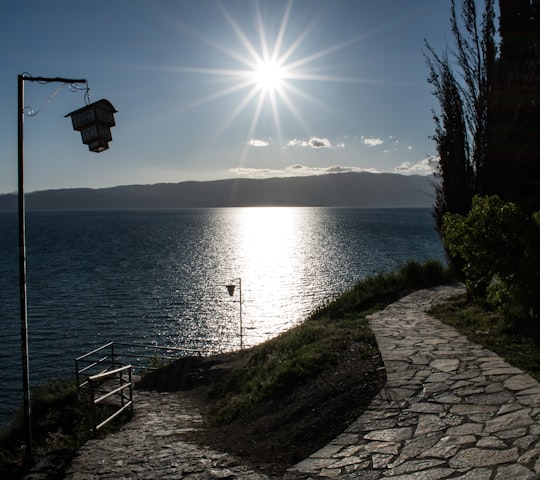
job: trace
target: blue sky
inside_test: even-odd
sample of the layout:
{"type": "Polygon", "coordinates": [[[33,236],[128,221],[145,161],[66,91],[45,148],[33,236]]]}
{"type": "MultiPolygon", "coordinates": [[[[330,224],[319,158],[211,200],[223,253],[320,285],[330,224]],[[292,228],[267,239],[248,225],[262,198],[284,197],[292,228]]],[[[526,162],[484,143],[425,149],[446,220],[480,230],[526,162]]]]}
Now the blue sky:
{"type": "Polygon", "coordinates": [[[0,148],[0,194],[17,190],[17,75],[26,72],[34,76],[87,78],[92,102],[106,97],[118,110],[110,150],[100,154],[90,153],[63,115],[84,105],[84,94],[56,84],[25,83],[25,105],[40,113],[25,119],[26,191],[54,188],[91,187],[244,177],[289,176],[351,170],[427,174],[429,161],[434,155],[432,108],[438,107],[431,93],[423,51],[425,38],[437,49],[452,41],[449,31],[449,0],[111,0],[95,0],[89,3],[53,0],[46,2],[2,2],[0,9],[0,148]]]}

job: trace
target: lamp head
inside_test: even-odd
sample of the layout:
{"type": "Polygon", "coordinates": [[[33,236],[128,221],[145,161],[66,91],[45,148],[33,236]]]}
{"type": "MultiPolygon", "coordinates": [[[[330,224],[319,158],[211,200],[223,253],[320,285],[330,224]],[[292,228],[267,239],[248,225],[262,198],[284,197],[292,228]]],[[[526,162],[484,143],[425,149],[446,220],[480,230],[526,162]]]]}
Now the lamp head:
{"type": "Polygon", "coordinates": [[[102,99],[65,115],[65,117],[71,117],[72,123],[74,130],[81,132],[81,137],[84,144],[88,145],[90,151],[99,153],[108,149],[108,143],[112,140],[111,127],[115,126],[114,113],[118,112],[107,99],[102,99]]]}

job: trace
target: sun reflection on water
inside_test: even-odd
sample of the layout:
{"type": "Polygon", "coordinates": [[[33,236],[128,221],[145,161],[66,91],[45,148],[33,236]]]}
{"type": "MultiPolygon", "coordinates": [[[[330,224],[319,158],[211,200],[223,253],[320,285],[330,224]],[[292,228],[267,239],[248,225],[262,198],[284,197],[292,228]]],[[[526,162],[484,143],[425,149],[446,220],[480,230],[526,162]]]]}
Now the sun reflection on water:
{"type": "Polygon", "coordinates": [[[309,251],[310,245],[302,235],[302,227],[306,227],[301,210],[292,208],[268,207],[266,208],[247,208],[240,211],[236,218],[236,243],[237,261],[242,274],[244,292],[245,310],[249,313],[249,307],[256,302],[257,318],[250,319],[257,324],[252,326],[251,336],[272,336],[298,320],[293,315],[287,319],[286,305],[293,305],[292,299],[295,295],[297,288],[292,288],[292,284],[297,283],[301,279],[304,268],[309,266],[304,264],[305,254],[309,251]],[[275,318],[279,314],[282,318],[275,318]]]}

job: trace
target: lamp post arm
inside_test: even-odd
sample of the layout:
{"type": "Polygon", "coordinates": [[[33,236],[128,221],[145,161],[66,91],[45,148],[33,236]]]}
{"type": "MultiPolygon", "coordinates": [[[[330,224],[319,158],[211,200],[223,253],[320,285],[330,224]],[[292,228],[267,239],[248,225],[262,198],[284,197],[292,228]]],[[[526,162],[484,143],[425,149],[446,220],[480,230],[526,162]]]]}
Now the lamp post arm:
{"type": "Polygon", "coordinates": [[[65,83],[69,84],[78,83],[88,83],[86,79],[73,79],[61,77],[44,77],[40,76],[38,77],[28,76],[24,75],[20,75],[23,81],[27,81],[47,83],[54,83],[52,82],[61,83],[65,83]]]}

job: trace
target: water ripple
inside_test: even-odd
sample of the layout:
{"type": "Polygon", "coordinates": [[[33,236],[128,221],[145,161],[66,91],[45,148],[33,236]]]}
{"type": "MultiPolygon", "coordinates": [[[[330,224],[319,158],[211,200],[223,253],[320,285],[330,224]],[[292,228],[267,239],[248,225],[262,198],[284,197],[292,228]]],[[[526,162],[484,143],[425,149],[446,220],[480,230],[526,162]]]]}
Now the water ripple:
{"type": "MultiPolygon", "coordinates": [[[[45,378],[73,374],[73,358],[108,341],[128,341],[213,350],[239,348],[239,292],[230,298],[224,285],[241,277],[244,345],[259,343],[300,322],[321,302],[342,292],[367,275],[392,269],[410,259],[445,258],[428,209],[376,210],[307,208],[239,208],[230,209],[104,212],[30,212],[27,217],[28,320],[29,324],[31,382],[35,385],[45,378]]],[[[0,328],[4,346],[0,359],[3,371],[0,384],[3,400],[0,407],[0,423],[19,402],[20,352],[18,294],[18,243],[16,213],[0,213],[0,267],[0,302],[2,306],[0,328]]]]}

